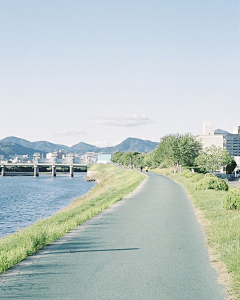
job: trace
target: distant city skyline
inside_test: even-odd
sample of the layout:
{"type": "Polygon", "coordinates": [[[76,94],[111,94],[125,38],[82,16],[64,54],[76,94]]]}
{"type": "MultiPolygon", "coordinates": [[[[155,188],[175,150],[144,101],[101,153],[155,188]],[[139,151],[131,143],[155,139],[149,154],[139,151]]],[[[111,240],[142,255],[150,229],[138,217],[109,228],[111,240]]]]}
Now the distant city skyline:
{"type": "Polygon", "coordinates": [[[45,1],[17,1],[9,0],[0,2],[1,31],[0,36],[0,101],[1,117],[0,140],[11,135],[31,141],[46,141],[71,146],[81,141],[98,147],[113,146],[130,137],[145,139],[157,142],[166,134],[190,132],[195,135],[202,134],[202,122],[213,122],[215,129],[221,129],[232,132],[234,126],[240,125],[238,114],[240,110],[240,38],[239,1],[194,1],[188,0],[178,1],[103,1],[59,0],[45,1]]]}

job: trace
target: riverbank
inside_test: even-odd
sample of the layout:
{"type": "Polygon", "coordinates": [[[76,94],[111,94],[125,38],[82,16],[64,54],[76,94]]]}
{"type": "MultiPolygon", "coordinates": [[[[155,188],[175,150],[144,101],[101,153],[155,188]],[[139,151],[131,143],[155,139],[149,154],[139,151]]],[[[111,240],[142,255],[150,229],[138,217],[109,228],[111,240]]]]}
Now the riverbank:
{"type": "MultiPolygon", "coordinates": [[[[228,211],[223,208],[222,201],[227,192],[226,191],[204,190],[195,190],[195,184],[185,177],[181,173],[174,174],[172,169],[153,169],[152,172],[164,175],[169,177],[184,187],[188,194],[195,208],[196,215],[199,221],[202,225],[207,238],[206,242],[209,250],[210,261],[220,273],[219,281],[227,286],[228,290],[228,299],[240,299],[240,243],[239,239],[240,235],[240,211],[228,211]]],[[[231,190],[234,187],[230,187],[231,190]]]]}
{"type": "Polygon", "coordinates": [[[31,255],[39,249],[52,242],[64,234],[100,212],[114,203],[120,200],[134,190],[142,181],[144,177],[141,173],[131,170],[126,170],[120,169],[112,165],[94,165],[89,169],[92,171],[99,171],[95,173],[98,184],[91,189],[86,195],[73,201],[70,205],[54,215],[38,222],[16,233],[3,238],[0,241],[0,273],[6,270],[25,258],[27,256],[31,255]]]}
{"type": "Polygon", "coordinates": [[[210,264],[202,230],[194,215],[194,210],[183,188],[169,178],[149,172],[146,179],[129,195],[75,229],[10,270],[0,276],[0,299],[33,299],[37,300],[54,299],[67,299],[76,300],[83,299],[120,300],[124,299],[141,300],[177,299],[182,300],[224,300],[223,285],[217,284],[217,274],[210,264]]]}

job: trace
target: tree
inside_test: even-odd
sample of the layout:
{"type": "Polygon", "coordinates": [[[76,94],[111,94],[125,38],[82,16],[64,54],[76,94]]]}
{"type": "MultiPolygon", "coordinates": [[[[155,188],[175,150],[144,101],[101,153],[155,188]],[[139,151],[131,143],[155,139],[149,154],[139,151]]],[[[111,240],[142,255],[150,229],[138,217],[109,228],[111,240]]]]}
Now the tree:
{"type": "Polygon", "coordinates": [[[142,163],[143,165],[148,167],[151,168],[155,168],[160,164],[156,161],[155,160],[155,151],[157,150],[154,150],[152,151],[144,156],[143,163],[142,163]]]}
{"type": "Polygon", "coordinates": [[[227,165],[226,169],[226,173],[228,174],[232,174],[232,173],[237,166],[237,164],[235,160],[233,158],[231,163],[227,165]]]}
{"type": "Polygon", "coordinates": [[[115,152],[112,156],[111,161],[117,163],[122,163],[122,157],[124,153],[125,152],[115,152]]]}
{"type": "Polygon", "coordinates": [[[132,160],[132,164],[138,167],[144,166],[144,159],[146,155],[146,154],[135,152],[131,152],[133,153],[132,160]]]}
{"type": "Polygon", "coordinates": [[[143,161],[146,155],[147,154],[144,154],[136,152],[126,152],[128,153],[122,152],[115,152],[112,156],[111,161],[117,163],[124,165],[133,165],[139,167],[144,165],[144,163],[143,161]]]}
{"type": "Polygon", "coordinates": [[[222,168],[222,167],[232,163],[233,158],[232,158],[227,150],[223,148],[213,145],[209,147],[206,147],[196,159],[195,162],[201,169],[201,170],[213,173],[213,172],[222,168]]]}
{"type": "Polygon", "coordinates": [[[163,162],[171,164],[174,168],[174,172],[179,172],[180,170],[179,166],[182,165],[192,166],[196,157],[197,157],[201,148],[201,145],[199,141],[197,141],[193,135],[189,133],[183,135],[176,133],[178,134],[171,134],[166,136],[162,138],[160,144],[156,150],[154,160],[159,163],[163,162]]]}

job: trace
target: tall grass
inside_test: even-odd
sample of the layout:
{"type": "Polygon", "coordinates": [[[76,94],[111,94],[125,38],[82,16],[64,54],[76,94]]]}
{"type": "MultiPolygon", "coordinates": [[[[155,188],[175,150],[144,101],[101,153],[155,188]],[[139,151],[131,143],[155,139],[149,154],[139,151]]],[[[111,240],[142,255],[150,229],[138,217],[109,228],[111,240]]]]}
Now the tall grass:
{"type": "MultiPolygon", "coordinates": [[[[221,262],[223,262],[227,270],[227,282],[229,295],[235,299],[240,299],[240,210],[227,210],[223,208],[223,197],[229,192],[225,191],[205,190],[195,190],[196,183],[192,182],[190,178],[187,178],[180,174],[174,174],[168,170],[154,169],[153,172],[166,175],[173,179],[184,187],[188,193],[194,205],[201,213],[202,221],[204,224],[204,230],[207,236],[207,243],[214,255],[215,266],[217,265],[222,266],[221,262]]],[[[229,190],[232,190],[231,186],[229,190]]]]}
{"type": "Polygon", "coordinates": [[[142,181],[145,177],[140,173],[135,171],[119,169],[111,165],[95,165],[90,168],[93,170],[98,171],[97,176],[100,182],[84,196],[74,201],[67,207],[61,211],[50,217],[39,221],[23,230],[3,238],[0,241],[0,273],[6,270],[28,256],[31,255],[37,250],[52,242],[72,229],[81,224],[85,221],[121,199],[135,189],[142,181]]]}

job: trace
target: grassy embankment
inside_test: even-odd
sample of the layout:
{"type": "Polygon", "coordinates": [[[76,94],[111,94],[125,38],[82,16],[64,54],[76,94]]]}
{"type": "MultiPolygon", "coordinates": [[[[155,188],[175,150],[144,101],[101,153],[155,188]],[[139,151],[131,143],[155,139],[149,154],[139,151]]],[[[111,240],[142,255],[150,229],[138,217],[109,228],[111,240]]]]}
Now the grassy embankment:
{"type": "Polygon", "coordinates": [[[142,181],[145,177],[140,173],[135,171],[119,169],[112,165],[93,165],[89,170],[98,171],[96,176],[99,183],[90,190],[87,194],[80,198],[73,201],[70,205],[54,215],[48,218],[39,221],[25,229],[21,230],[16,233],[3,238],[0,241],[0,273],[4,271],[22,260],[27,256],[31,255],[37,250],[52,242],[64,234],[100,212],[114,203],[120,200],[135,189],[142,181]]]}
{"type": "Polygon", "coordinates": [[[180,174],[174,174],[171,169],[154,169],[153,172],[168,176],[184,187],[188,193],[196,209],[196,212],[199,220],[204,226],[204,231],[207,236],[207,244],[209,248],[210,259],[213,264],[221,273],[219,280],[227,285],[229,299],[240,299],[240,210],[224,210],[222,203],[223,198],[228,192],[224,191],[206,190],[196,190],[195,187],[196,184],[191,182],[191,180],[180,174]]]}

